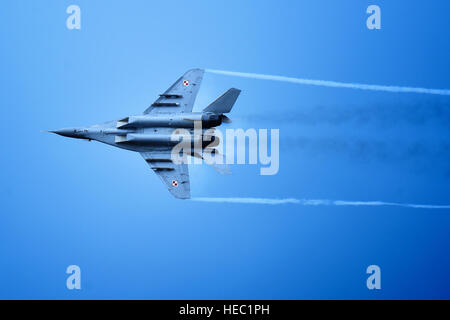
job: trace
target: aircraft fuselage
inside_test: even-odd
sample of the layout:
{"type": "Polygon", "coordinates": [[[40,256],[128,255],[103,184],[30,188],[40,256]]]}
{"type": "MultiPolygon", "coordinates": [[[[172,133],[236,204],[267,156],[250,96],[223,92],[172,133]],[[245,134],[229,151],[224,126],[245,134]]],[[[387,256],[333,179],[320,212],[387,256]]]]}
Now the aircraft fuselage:
{"type": "MultiPolygon", "coordinates": [[[[172,133],[176,128],[187,129],[191,132],[193,132],[195,121],[201,122],[202,126],[202,137],[205,130],[212,128],[221,124],[222,120],[218,114],[204,113],[161,114],[153,115],[139,115],[126,117],[117,121],[113,121],[88,127],[80,127],[68,128],[52,131],[52,132],[66,137],[89,140],[94,140],[124,149],[141,152],[150,149],[164,148],[176,145],[179,141],[172,139],[172,133]]],[[[208,141],[208,143],[200,142],[203,147],[216,140],[213,135],[208,141]]],[[[195,139],[192,135],[192,144],[196,143],[195,139]]]]}

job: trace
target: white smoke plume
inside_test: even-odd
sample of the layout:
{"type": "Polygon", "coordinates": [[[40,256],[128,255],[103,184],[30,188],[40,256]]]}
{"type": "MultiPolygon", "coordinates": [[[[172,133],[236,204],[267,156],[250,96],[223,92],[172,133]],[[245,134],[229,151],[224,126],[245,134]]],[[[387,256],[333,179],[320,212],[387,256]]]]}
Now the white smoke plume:
{"type": "Polygon", "coordinates": [[[450,205],[438,205],[422,204],[400,203],[377,201],[348,201],[338,200],[316,199],[308,199],[286,198],[282,199],[266,198],[243,198],[239,197],[223,198],[198,197],[190,199],[193,201],[203,202],[226,203],[254,204],[269,205],[273,205],[292,204],[306,206],[391,206],[412,208],[433,209],[450,209],[450,205]]]}
{"type": "Polygon", "coordinates": [[[211,69],[207,69],[204,71],[211,73],[233,76],[256,79],[268,80],[286,82],[306,85],[310,85],[326,87],[343,88],[378,91],[401,93],[415,93],[424,94],[441,95],[450,96],[450,89],[434,89],[415,87],[392,86],[384,85],[377,85],[331,81],[327,80],[316,80],[300,78],[296,78],[283,76],[270,75],[251,73],[246,73],[211,69]]]}

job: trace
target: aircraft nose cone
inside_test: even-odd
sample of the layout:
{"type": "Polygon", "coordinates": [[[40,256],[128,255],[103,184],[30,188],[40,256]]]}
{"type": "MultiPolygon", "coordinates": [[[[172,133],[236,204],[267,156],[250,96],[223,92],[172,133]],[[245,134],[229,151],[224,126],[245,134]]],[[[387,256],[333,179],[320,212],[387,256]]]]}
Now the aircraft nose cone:
{"type": "Polygon", "coordinates": [[[64,129],[53,130],[49,131],[49,132],[57,134],[62,136],[69,137],[75,137],[75,130],[72,128],[62,128],[64,129]]]}

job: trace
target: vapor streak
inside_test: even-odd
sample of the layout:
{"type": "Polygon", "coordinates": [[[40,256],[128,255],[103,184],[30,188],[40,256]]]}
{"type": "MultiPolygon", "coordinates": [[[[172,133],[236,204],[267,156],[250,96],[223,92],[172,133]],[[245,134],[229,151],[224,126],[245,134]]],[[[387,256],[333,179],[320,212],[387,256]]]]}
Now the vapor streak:
{"type": "Polygon", "coordinates": [[[345,88],[364,90],[381,91],[399,93],[417,93],[422,94],[445,95],[450,95],[450,89],[433,89],[414,87],[391,86],[381,85],[375,85],[355,83],[350,83],[333,81],[323,80],[317,80],[271,75],[238,72],[210,69],[206,69],[207,72],[218,74],[233,76],[256,79],[279,81],[299,84],[308,85],[320,86],[324,87],[345,88]]]}
{"type": "Polygon", "coordinates": [[[450,205],[436,205],[420,204],[400,203],[377,201],[348,201],[338,200],[316,199],[307,199],[287,198],[283,199],[261,198],[238,198],[240,197],[221,198],[197,197],[190,200],[194,201],[203,202],[226,203],[255,204],[272,205],[293,204],[305,206],[392,206],[412,208],[433,209],[450,209],[450,205]]]}

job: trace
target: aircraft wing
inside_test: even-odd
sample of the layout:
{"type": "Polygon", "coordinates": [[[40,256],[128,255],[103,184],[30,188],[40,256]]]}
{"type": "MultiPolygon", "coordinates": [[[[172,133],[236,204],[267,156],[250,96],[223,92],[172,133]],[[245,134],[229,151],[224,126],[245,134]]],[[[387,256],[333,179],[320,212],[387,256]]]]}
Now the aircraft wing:
{"type": "Polygon", "coordinates": [[[200,87],[204,72],[202,69],[191,69],[182,76],[168,89],[148,108],[144,112],[144,114],[173,113],[184,113],[191,112],[198,92],[200,87]]]}
{"type": "Polygon", "coordinates": [[[168,189],[171,194],[177,198],[182,199],[190,199],[190,186],[188,166],[187,164],[176,164],[171,161],[171,154],[170,149],[166,151],[162,151],[140,152],[144,159],[155,173],[159,176],[168,189]]]}

